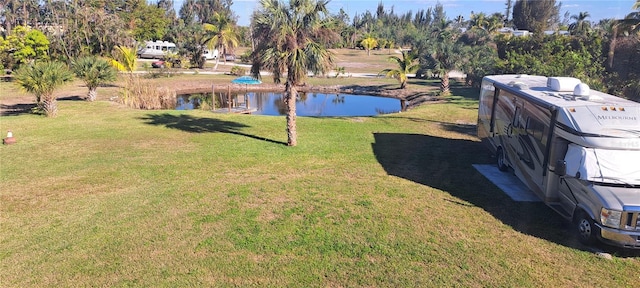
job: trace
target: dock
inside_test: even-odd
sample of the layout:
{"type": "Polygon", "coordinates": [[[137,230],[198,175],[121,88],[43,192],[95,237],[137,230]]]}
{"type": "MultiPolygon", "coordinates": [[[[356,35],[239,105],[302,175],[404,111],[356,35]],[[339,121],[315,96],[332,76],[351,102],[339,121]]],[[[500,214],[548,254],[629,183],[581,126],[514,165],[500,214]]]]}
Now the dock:
{"type": "Polygon", "coordinates": [[[225,107],[223,108],[219,108],[212,111],[215,113],[220,113],[239,114],[250,114],[257,111],[257,108],[236,107],[233,107],[229,108],[225,107]]]}

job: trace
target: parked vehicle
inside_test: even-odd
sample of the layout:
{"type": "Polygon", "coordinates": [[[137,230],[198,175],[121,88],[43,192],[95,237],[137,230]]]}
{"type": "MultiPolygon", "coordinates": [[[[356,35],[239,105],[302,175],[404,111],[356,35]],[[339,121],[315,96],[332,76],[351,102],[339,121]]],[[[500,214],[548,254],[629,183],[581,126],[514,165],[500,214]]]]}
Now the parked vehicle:
{"type": "Polygon", "coordinates": [[[165,59],[168,53],[177,53],[177,49],[175,44],[171,42],[163,41],[146,41],[144,47],[137,52],[139,58],[160,59],[165,59]]]}
{"type": "Polygon", "coordinates": [[[202,55],[205,59],[206,60],[214,60],[218,58],[219,53],[217,49],[209,50],[210,49],[205,49],[203,54],[202,55]]]}
{"type": "Polygon", "coordinates": [[[230,61],[232,62],[236,60],[236,58],[234,54],[225,54],[224,57],[225,57],[225,61],[230,61]]]}
{"type": "Polygon", "coordinates": [[[592,244],[597,240],[618,246],[640,250],[640,104],[590,89],[587,85],[574,78],[521,75],[496,75],[483,78],[480,96],[477,131],[479,138],[494,152],[499,170],[513,171],[516,176],[550,207],[568,220],[573,221],[578,238],[585,244],[592,244]]]}
{"type": "Polygon", "coordinates": [[[165,68],[165,61],[161,60],[156,61],[152,62],[152,68],[165,68]]]}

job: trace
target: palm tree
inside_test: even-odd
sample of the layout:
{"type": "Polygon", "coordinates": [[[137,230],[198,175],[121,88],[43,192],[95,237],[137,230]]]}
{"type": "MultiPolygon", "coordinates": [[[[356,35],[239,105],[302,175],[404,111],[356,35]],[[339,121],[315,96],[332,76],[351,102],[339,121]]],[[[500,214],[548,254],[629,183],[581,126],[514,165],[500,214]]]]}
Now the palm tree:
{"type": "Polygon", "coordinates": [[[89,90],[87,98],[88,101],[95,101],[97,97],[97,87],[102,84],[112,82],[116,79],[117,72],[106,60],[93,56],[76,59],[76,60],[72,62],[72,70],[78,78],[82,79],[89,90]]]}
{"type": "Polygon", "coordinates": [[[470,28],[473,29],[478,29],[485,30],[485,29],[488,24],[488,20],[486,14],[483,12],[481,12],[477,14],[473,13],[471,15],[470,24],[470,28]]]}
{"type": "Polygon", "coordinates": [[[619,34],[640,34],[640,0],[636,0],[636,2],[631,8],[637,10],[627,15],[624,19],[616,20],[615,21],[612,27],[613,32],[611,37],[609,51],[608,60],[608,64],[609,68],[613,67],[614,56],[617,39],[619,34]]]}
{"type": "Polygon", "coordinates": [[[576,21],[572,23],[569,26],[569,31],[579,35],[584,34],[589,31],[591,27],[591,23],[585,19],[590,17],[590,14],[587,12],[581,12],[577,15],[572,15],[571,18],[572,19],[576,21]]]}
{"type": "Polygon", "coordinates": [[[413,73],[419,68],[419,64],[413,64],[413,63],[417,57],[417,55],[410,53],[406,51],[402,51],[402,59],[396,56],[389,56],[388,60],[397,64],[399,68],[395,69],[385,69],[378,74],[385,74],[386,77],[390,77],[395,78],[400,82],[400,88],[405,90],[407,83],[407,74],[413,73]]]}
{"type": "Polygon", "coordinates": [[[274,82],[279,83],[280,78],[286,70],[286,80],[284,101],[287,107],[286,118],[287,122],[288,146],[297,146],[296,115],[296,98],[297,92],[295,86],[300,84],[306,77],[309,71],[318,74],[324,74],[332,69],[334,61],[334,56],[329,50],[319,44],[316,35],[322,35],[323,24],[328,20],[327,0],[290,0],[288,4],[278,0],[261,0],[261,10],[254,15],[254,21],[255,25],[254,34],[257,44],[252,56],[253,57],[252,74],[256,77],[260,77],[260,70],[265,69],[273,73],[274,82]]]}
{"type": "MultiPolygon", "coordinates": [[[[207,44],[209,49],[212,50],[215,45],[219,48],[217,49],[226,63],[226,59],[223,55],[227,53],[227,48],[233,49],[238,46],[239,42],[238,34],[236,32],[230,18],[225,14],[215,12],[213,16],[214,24],[205,23],[203,26],[206,33],[211,34],[205,41],[207,44]]],[[[214,71],[218,66],[220,58],[220,56],[216,58],[216,63],[214,67],[214,71]]]]}
{"type": "Polygon", "coordinates": [[[66,65],[60,62],[44,61],[46,62],[37,62],[32,65],[24,65],[16,72],[15,79],[17,84],[26,91],[34,94],[39,108],[42,109],[47,117],[55,117],[58,111],[57,104],[57,99],[54,95],[54,90],[67,82],[73,80],[73,75],[66,65]]]}
{"type": "Polygon", "coordinates": [[[111,65],[120,71],[127,71],[131,76],[136,68],[137,58],[137,51],[133,48],[121,46],[115,46],[116,50],[115,57],[108,60],[111,65]]]}
{"type": "Polygon", "coordinates": [[[631,9],[636,9],[637,11],[632,12],[623,19],[619,21],[619,26],[621,29],[629,34],[640,34],[640,0],[636,0],[636,2],[631,9]]]}
{"type": "Polygon", "coordinates": [[[388,48],[388,52],[389,56],[391,54],[391,50],[395,48],[395,41],[393,40],[388,40],[386,44],[386,48],[388,48]]]}
{"type": "Polygon", "coordinates": [[[433,71],[436,71],[440,78],[441,82],[440,88],[442,96],[450,95],[450,85],[449,72],[453,70],[460,69],[464,63],[466,51],[464,45],[458,41],[458,35],[451,29],[446,28],[433,33],[438,36],[434,38],[429,46],[427,56],[428,64],[428,68],[433,71]]]}
{"type": "Polygon", "coordinates": [[[373,48],[377,47],[378,43],[376,39],[373,36],[369,35],[365,37],[360,43],[366,50],[367,51],[367,55],[370,56],[370,52],[373,48]]]}

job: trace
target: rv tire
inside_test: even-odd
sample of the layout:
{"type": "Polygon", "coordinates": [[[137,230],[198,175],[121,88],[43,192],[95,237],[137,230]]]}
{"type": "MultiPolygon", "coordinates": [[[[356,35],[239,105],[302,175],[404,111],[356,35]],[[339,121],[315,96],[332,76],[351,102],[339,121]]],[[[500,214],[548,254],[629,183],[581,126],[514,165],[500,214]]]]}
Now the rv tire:
{"type": "Polygon", "coordinates": [[[500,171],[506,172],[508,169],[508,167],[505,161],[505,159],[504,152],[502,147],[498,147],[496,152],[496,156],[497,166],[500,171]]]}
{"type": "Polygon", "coordinates": [[[585,211],[579,210],[576,216],[574,221],[578,239],[581,243],[587,245],[591,245],[595,244],[597,240],[597,236],[599,232],[599,228],[595,225],[593,220],[585,211]]]}

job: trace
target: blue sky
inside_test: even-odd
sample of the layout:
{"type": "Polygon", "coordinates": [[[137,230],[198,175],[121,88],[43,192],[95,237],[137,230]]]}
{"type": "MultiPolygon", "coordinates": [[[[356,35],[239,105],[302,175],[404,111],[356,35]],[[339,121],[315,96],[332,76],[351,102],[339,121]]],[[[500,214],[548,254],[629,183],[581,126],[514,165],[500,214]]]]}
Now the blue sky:
{"type": "MultiPolygon", "coordinates": [[[[439,1],[444,7],[447,17],[451,19],[461,15],[468,19],[471,12],[484,12],[487,14],[498,12],[504,13],[506,0],[332,0],[329,4],[330,13],[336,13],[342,8],[349,14],[352,20],[354,15],[363,13],[368,10],[374,13],[377,7],[378,3],[382,2],[387,11],[393,7],[396,14],[402,14],[410,10],[414,12],[427,9],[435,6],[439,1]]],[[[611,18],[622,18],[630,12],[635,0],[555,0],[562,3],[561,18],[567,10],[571,15],[575,15],[581,12],[588,12],[592,16],[588,19],[597,23],[600,19],[611,18]]],[[[259,0],[234,0],[232,8],[238,17],[238,24],[244,26],[248,26],[252,12],[259,7],[259,0]]],[[[178,12],[183,0],[174,0],[178,12]]]]}

